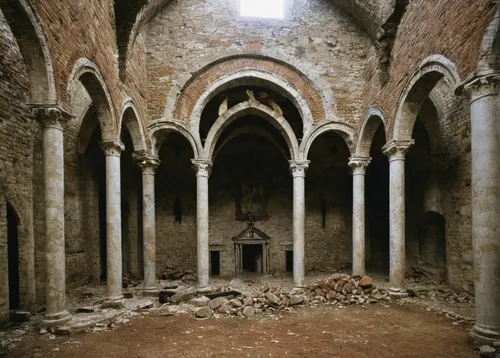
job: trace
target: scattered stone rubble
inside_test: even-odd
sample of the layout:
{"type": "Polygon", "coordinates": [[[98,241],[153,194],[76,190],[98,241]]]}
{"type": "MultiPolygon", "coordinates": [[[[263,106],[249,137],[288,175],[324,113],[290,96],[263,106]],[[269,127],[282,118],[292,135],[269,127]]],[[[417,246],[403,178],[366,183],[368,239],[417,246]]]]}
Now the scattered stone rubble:
{"type": "Polygon", "coordinates": [[[231,315],[245,317],[266,313],[270,314],[282,311],[290,311],[292,306],[303,305],[315,306],[321,303],[348,305],[355,304],[367,304],[391,301],[387,291],[388,290],[374,286],[370,276],[353,276],[346,274],[335,274],[325,279],[318,280],[304,288],[295,288],[291,290],[286,290],[278,286],[266,284],[258,289],[247,291],[241,293],[235,290],[228,290],[217,293],[212,292],[196,297],[197,292],[193,287],[182,290],[169,290],[160,292],[160,303],[177,303],[186,302],[196,307],[195,316],[199,318],[207,318],[216,315],[231,315]]]}
{"type": "Polygon", "coordinates": [[[500,358],[500,339],[499,341],[495,341],[491,346],[489,345],[484,345],[480,347],[480,356],[484,358],[500,358]]]}

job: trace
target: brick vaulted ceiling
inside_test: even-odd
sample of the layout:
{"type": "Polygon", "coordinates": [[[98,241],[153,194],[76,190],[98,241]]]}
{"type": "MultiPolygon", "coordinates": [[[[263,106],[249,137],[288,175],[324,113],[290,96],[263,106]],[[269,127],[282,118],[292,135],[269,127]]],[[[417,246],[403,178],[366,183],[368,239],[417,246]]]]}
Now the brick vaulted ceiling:
{"type": "MultiPolygon", "coordinates": [[[[115,0],[115,20],[120,63],[120,73],[125,73],[124,69],[128,51],[132,48],[137,36],[146,25],[169,4],[172,0],[115,0]]],[[[331,2],[342,11],[352,18],[357,25],[361,28],[372,41],[379,39],[384,33],[382,25],[392,13],[395,0],[324,0],[331,2]]]]}

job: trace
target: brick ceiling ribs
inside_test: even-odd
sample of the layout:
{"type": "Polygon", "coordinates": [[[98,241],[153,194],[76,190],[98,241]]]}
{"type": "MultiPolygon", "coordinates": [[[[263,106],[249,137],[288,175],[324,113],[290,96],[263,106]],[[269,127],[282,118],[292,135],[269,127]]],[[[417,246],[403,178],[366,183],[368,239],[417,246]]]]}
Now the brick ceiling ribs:
{"type": "MultiPolygon", "coordinates": [[[[115,19],[119,54],[120,72],[120,77],[124,80],[126,65],[127,55],[132,48],[138,35],[172,0],[115,0],[115,19]]],[[[374,41],[378,40],[384,33],[383,25],[390,14],[386,9],[392,12],[395,0],[328,0],[335,6],[345,13],[366,33],[367,37],[374,41]]]]}

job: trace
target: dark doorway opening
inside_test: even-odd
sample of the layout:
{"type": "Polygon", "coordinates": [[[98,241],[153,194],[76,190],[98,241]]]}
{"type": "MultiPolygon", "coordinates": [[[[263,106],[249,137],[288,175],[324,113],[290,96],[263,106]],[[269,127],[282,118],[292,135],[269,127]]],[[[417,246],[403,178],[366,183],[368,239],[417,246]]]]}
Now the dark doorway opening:
{"type": "Polygon", "coordinates": [[[100,269],[100,281],[106,281],[107,275],[107,250],[106,239],[107,235],[106,224],[106,190],[105,185],[100,185],[99,190],[99,238],[99,247],[100,269]]]}
{"type": "Polygon", "coordinates": [[[426,212],[422,219],[419,232],[419,259],[422,264],[442,268],[446,267],[446,244],[445,221],[443,216],[434,212],[426,212]]]}
{"type": "Polygon", "coordinates": [[[7,203],[7,221],[8,243],[8,267],[9,289],[9,309],[20,309],[20,296],[19,273],[19,248],[18,227],[19,223],[16,215],[13,209],[9,203],[7,203]]]}
{"type": "Polygon", "coordinates": [[[242,268],[244,272],[259,273],[263,273],[263,253],[261,244],[247,244],[242,246],[242,268]]]}
{"type": "Polygon", "coordinates": [[[216,276],[220,276],[220,251],[210,251],[210,269],[211,275],[216,276]]]}
{"type": "Polygon", "coordinates": [[[293,251],[285,251],[286,258],[285,256],[286,262],[286,272],[293,272],[293,251]]]}

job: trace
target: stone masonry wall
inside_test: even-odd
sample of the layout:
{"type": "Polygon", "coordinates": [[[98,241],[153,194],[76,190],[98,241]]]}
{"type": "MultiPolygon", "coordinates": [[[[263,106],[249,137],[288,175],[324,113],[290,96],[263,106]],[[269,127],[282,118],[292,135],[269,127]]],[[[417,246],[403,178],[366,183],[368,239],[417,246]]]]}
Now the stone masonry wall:
{"type": "MultiPolygon", "coordinates": [[[[7,246],[7,221],[5,201],[9,201],[21,220],[20,224],[24,227],[29,227],[32,214],[29,209],[32,205],[31,168],[33,159],[32,154],[32,138],[33,118],[26,104],[30,88],[24,64],[16,41],[2,13],[0,12],[0,71],[0,208],[0,280],[1,284],[0,293],[0,321],[7,314],[9,305],[8,293],[7,246]]],[[[20,260],[24,261],[24,246],[30,238],[25,235],[26,230],[20,230],[19,244],[20,260]]],[[[27,283],[24,279],[20,284],[21,304],[26,306],[27,283]]],[[[23,279],[27,267],[20,267],[20,274],[23,279]]]]}
{"type": "Polygon", "coordinates": [[[148,111],[150,120],[161,118],[164,110],[166,101],[165,96],[173,86],[177,86],[180,79],[199,70],[210,59],[239,54],[257,54],[273,51],[313,66],[329,83],[336,99],[338,115],[349,124],[355,125],[360,113],[361,95],[364,82],[363,78],[365,58],[369,43],[365,36],[353,21],[329,3],[317,0],[311,1],[298,0],[293,2],[290,18],[283,21],[264,21],[250,20],[239,17],[236,2],[224,0],[212,0],[201,2],[193,0],[172,2],[150,25],[147,38],[149,83],[148,111]]]}

